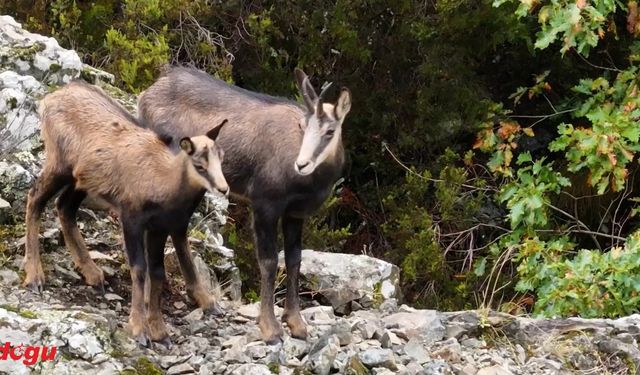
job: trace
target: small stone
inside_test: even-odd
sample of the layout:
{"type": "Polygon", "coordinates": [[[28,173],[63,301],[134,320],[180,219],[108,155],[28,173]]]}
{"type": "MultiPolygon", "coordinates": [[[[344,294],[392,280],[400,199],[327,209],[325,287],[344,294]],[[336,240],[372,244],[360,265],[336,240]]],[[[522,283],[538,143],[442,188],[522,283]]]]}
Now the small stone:
{"type": "Polygon", "coordinates": [[[222,343],[222,348],[228,348],[234,346],[241,347],[247,344],[247,340],[246,336],[242,336],[238,335],[239,336],[232,336],[227,338],[227,340],[222,343]]]}
{"type": "Polygon", "coordinates": [[[184,317],[185,320],[190,323],[193,322],[202,320],[204,316],[204,312],[201,308],[197,308],[191,312],[184,317]]]}
{"type": "Polygon", "coordinates": [[[412,338],[404,347],[404,352],[410,357],[421,365],[431,360],[431,358],[426,350],[422,344],[416,339],[412,338]]]}
{"type": "Polygon", "coordinates": [[[476,375],[510,375],[514,374],[510,371],[498,365],[493,366],[481,368],[476,375]]]}
{"type": "Polygon", "coordinates": [[[230,348],[223,350],[223,360],[228,363],[248,363],[252,361],[238,346],[234,346],[230,348]]]}
{"type": "Polygon", "coordinates": [[[392,375],[396,373],[386,368],[374,368],[371,370],[371,374],[374,375],[392,375]]]}
{"type": "Polygon", "coordinates": [[[379,328],[379,326],[378,326],[371,321],[363,321],[365,320],[357,322],[354,326],[353,329],[358,331],[364,339],[371,339],[379,328]]]}
{"type": "Polygon", "coordinates": [[[159,361],[159,365],[163,368],[169,368],[178,364],[184,363],[185,362],[190,358],[193,356],[189,353],[188,355],[182,356],[178,356],[174,355],[164,356],[160,357],[159,361]]]}
{"type": "Polygon", "coordinates": [[[341,319],[332,327],[330,332],[338,337],[341,346],[345,346],[350,344],[353,340],[353,336],[351,332],[351,326],[348,321],[344,319],[341,319]]]}
{"type": "Polygon", "coordinates": [[[389,331],[385,329],[383,333],[380,337],[379,340],[383,348],[390,348],[392,347],[391,334],[393,334],[389,331]]]}
{"type": "Polygon", "coordinates": [[[255,360],[255,359],[264,358],[267,354],[268,349],[266,345],[262,342],[251,342],[245,346],[244,352],[250,357],[255,360]]]}
{"type": "Polygon", "coordinates": [[[378,367],[382,367],[387,368],[393,370],[397,370],[397,367],[395,357],[393,353],[390,349],[383,349],[371,348],[373,349],[368,349],[363,352],[358,353],[358,356],[362,363],[369,368],[378,367]]]}
{"type": "Polygon", "coordinates": [[[534,358],[530,358],[527,364],[534,367],[538,367],[544,369],[549,369],[555,371],[559,371],[562,367],[562,363],[561,363],[557,361],[546,358],[532,357],[534,358]]]}
{"type": "Polygon", "coordinates": [[[205,332],[206,331],[210,328],[206,321],[193,321],[189,323],[188,329],[191,334],[194,335],[205,332]]]}
{"type": "Polygon", "coordinates": [[[386,328],[397,328],[397,333],[409,338],[416,337],[428,344],[441,340],[445,334],[445,329],[437,312],[433,310],[416,310],[412,312],[399,312],[383,318],[386,328]]]}
{"type": "Polygon", "coordinates": [[[333,324],[335,317],[332,307],[328,306],[314,306],[301,311],[301,314],[305,320],[307,322],[311,324],[333,324]]]}
{"type": "Polygon", "coordinates": [[[460,369],[459,374],[460,375],[476,375],[477,371],[478,371],[476,367],[473,364],[469,363],[468,363],[460,369]]]}
{"type": "Polygon", "coordinates": [[[175,365],[168,369],[167,374],[168,375],[176,375],[188,374],[192,374],[196,373],[192,366],[187,363],[180,363],[182,364],[175,365]]]}
{"type": "Polygon", "coordinates": [[[311,348],[309,354],[306,358],[306,366],[317,375],[325,375],[329,374],[333,363],[339,350],[339,339],[334,335],[329,336],[325,335],[319,339],[311,348]]]}
{"type": "Polygon", "coordinates": [[[451,367],[444,361],[440,359],[436,359],[427,363],[423,365],[423,373],[431,375],[447,375],[451,373],[451,367]]]}
{"type": "Polygon", "coordinates": [[[411,361],[405,364],[406,372],[404,373],[409,374],[415,375],[417,374],[421,375],[425,373],[423,367],[415,361],[411,361]]]}
{"type": "Polygon", "coordinates": [[[64,268],[58,264],[55,264],[54,267],[55,271],[75,280],[80,280],[82,279],[80,275],[74,271],[64,268]]]}
{"type": "Polygon", "coordinates": [[[269,367],[263,364],[244,364],[239,366],[231,371],[231,374],[236,375],[273,375],[269,367]]]}
{"type": "Polygon", "coordinates": [[[486,343],[482,340],[475,338],[470,338],[462,341],[462,346],[472,349],[477,349],[486,346],[486,343]]]}
{"type": "Polygon", "coordinates": [[[383,314],[390,314],[394,313],[398,311],[398,306],[397,299],[395,298],[389,298],[382,302],[378,308],[383,314]]]}
{"type": "Polygon", "coordinates": [[[57,239],[60,235],[60,230],[57,228],[51,228],[46,230],[45,230],[42,236],[45,239],[49,239],[49,240],[53,239],[57,239]]]}
{"type": "Polygon", "coordinates": [[[188,363],[192,366],[196,368],[199,368],[203,363],[204,365],[205,361],[204,356],[200,355],[196,355],[198,356],[192,356],[188,361],[188,363]]]}
{"type": "Polygon", "coordinates": [[[247,318],[252,319],[257,319],[260,314],[260,302],[240,306],[237,310],[237,313],[247,318]]]}
{"type": "Polygon", "coordinates": [[[20,280],[18,273],[10,269],[6,268],[0,270],[0,280],[1,278],[3,284],[8,286],[15,285],[19,284],[20,280]]]}
{"type": "Polygon", "coordinates": [[[450,363],[459,363],[461,360],[461,354],[462,350],[460,345],[455,338],[451,338],[441,343],[441,348],[435,350],[430,354],[434,357],[438,357],[450,363]]]}
{"type": "Polygon", "coordinates": [[[100,342],[96,336],[83,332],[71,336],[68,340],[69,348],[70,352],[79,356],[84,359],[90,360],[90,359],[94,358],[97,354],[104,353],[104,349],[102,347],[100,342]]]}
{"type": "Polygon", "coordinates": [[[106,293],[103,297],[109,301],[122,301],[123,299],[123,298],[116,294],[112,293],[106,293]]]}
{"type": "Polygon", "coordinates": [[[0,199],[0,224],[3,224],[9,222],[12,215],[12,211],[10,203],[1,198],[0,199]]]}
{"type": "Polygon", "coordinates": [[[178,310],[180,310],[186,307],[186,305],[185,303],[181,301],[176,301],[178,302],[174,302],[173,306],[178,310]]]}
{"type": "Polygon", "coordinates": [[[106,276],[113,277],[116,275],[116,270],[113,268],[109,266],[105,265],[100,265],[100,267],[106,276]]]}
{"type": "Polygon", "coordinates": [[[366,367],[361,361],[358,356],[351,356],[348,361],[345,367],[344,373],[348,374],[357,375],[365,375],[369,373],[368,369],[366,367]]]}
{"type": "Polygon", "coordinates": [[[99,251],[91,250],[90,252],[89,250],[89,254],[92,260],[105,260],[114,261],[116,260],[112,257],[99,251]]]}
{"type": "Polygon", "coordinates": [[[297,358],[299,359],[303,357],[309,350],[309,345],[306,341],[298,339],[291,337],[286,337],[283,343],[282,349],[284,352],[287,359],[297,358]]]}

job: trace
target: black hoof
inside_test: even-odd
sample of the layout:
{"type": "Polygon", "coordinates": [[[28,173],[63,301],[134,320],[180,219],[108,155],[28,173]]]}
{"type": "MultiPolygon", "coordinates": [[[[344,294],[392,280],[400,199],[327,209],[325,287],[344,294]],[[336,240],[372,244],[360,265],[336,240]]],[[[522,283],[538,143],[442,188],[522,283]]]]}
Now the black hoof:
{"type": "Polygon", "coordinates": [[[97,285],[93,286],[93,287],[100,296],[104,297],[106,293],[106,290],[105,283],[104,283],[97,285]]]}
{"type": "Polygon", "coordinates": [[[157,344],[163,345],[167,350],[170,350],[172,348],[173,344],[172,345],[172,341],[168,336],[158,341],[157,340],[157,344]]]}
{"type": "Polygon", "coordinates": [[[216,302],[205,309],[203,309],[203,311],[206,315],[210,315],[216,317],[221,317],[225,315],[225,312],[216,302]]]}
{"type": "Polygon", "coordinates": [[[264,340],[266,344],[270,346],[275,345],[277,345],[283,343],[283,337],[281,336],[275,336],[264,340]]]}
{"type": "Polygon", "coordinates": [[[35,293],[40,294],[42,294],[44,290],[44,284],[41,282],[35,282],[34,280],[34,282],[27,284],[26,287],[28,289],[35,293]]]}
{"type": "Polygon", "coordinates": [[[135,337],[135,340],[140,347],[143,348],[151,348],[151,341],[147,335],[146,333],[142,333],[135,337]]]}

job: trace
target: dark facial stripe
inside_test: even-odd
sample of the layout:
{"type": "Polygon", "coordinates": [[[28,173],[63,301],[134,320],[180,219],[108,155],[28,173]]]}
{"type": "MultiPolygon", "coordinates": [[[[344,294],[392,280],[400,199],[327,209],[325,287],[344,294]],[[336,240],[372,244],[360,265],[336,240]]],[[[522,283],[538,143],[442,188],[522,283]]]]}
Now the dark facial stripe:
{"type": "Polygon", "coordinates": [[[334,137],[330,136],[322,136],[320,143],[318,145],[314,151],[313,156],[314,161],[326,148],[332,139],[334,137]]]}

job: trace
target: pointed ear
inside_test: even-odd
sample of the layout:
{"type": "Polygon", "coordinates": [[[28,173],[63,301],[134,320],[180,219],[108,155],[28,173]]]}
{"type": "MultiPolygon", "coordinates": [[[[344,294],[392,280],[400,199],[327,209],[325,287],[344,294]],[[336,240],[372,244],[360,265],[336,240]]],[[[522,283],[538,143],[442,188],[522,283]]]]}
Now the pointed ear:
{"type": "Polygon", "coordinates": [[[351,106],[351,94],[349,88],[342,88],[340,95],[336,104],[334,107],[334,112],[336,120],[343,120],[350,110],[351,106]]]}
{"type": "Polygon", "coordinates": [[[315,109],[315,104],[318,99],[317,95],[307,75],[301,69],[297,68],[294,71],[296,82],[304,101],[307,108],[308,112],[313,113],[315,109]]]}
{"type": "Polygon", "coordinates": [[[224,119],[221,123],[209,131],[206,135],[211,139],[215,141],[218,136],[221,129],[228,121],[228,119],[224,119]]]}
{"type": "Polygon", "coordinates": [[[186,137],[180,140],[179,144],[181,149],[187,153],[188,155],[192,155],[195,151],[195,147],[193,143],[190,138],[186,137]]]}

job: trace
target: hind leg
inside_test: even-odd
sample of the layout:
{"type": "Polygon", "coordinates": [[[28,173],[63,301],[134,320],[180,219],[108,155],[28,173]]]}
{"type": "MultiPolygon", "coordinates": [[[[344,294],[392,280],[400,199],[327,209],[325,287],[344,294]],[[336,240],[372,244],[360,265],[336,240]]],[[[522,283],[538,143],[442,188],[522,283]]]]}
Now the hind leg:
{"type": "Polygon", "coordinates": [[[41,216],[47,203],[64,185],[68,177],[58,174],[47,164],[33,187],[29,190],[27,202],[25,222],[26,224],[26,235],[24,269],[26,274],[23,285],[35,291],[39,291],[43,290],[45,278],[40,257],[39,238],[41,216]]]}
{"type": "Polygon", "coordinates": [[[190,250],[186,231],[179,231],[171,234],[172,241],[174,245],[183,277],[184,277],[188,296],[197,302],[198,306],[204,310],[215,315],[219,315],[223,314],[215,299],[207,289],[202,284],[197,275],[190,250]]]}
{"type": "Polygon", "coordinates": [[[101,287],[104,292],[104,277],[103,272],[95,263],[91,258],[79,230],[77,223],[77,212],[82,202],[86,196],[86,192],[78,190],[72,185],[66,186],[56,202],[56,205],[62,231],[66,245],[70,252],[74,263],[79,269],[85,280],[88,285],[101,287]]]}

